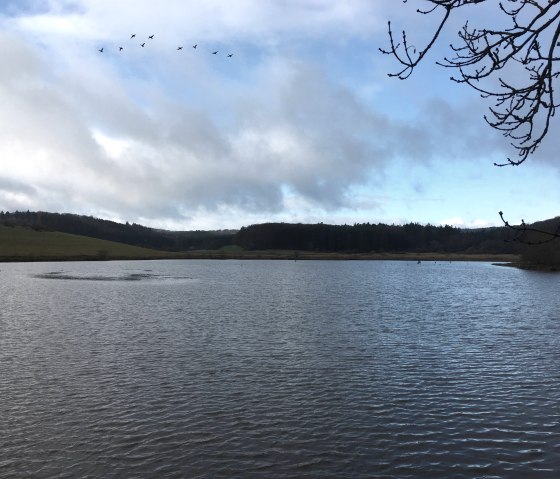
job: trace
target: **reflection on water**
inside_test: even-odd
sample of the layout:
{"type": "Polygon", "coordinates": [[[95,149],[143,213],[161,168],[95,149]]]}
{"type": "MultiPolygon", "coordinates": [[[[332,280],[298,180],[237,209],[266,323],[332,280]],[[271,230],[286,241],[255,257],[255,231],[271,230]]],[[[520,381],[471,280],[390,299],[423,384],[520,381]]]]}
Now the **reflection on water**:
{"type": "Polygon", "coordinates": [[[152,270],[146,270],[146,272],[128,272],[116,275],[104,274],[74,273],[67,273],[63,271],[53,271],[36,274],[33,277],[41,279],[70,280],[95,281],[129,281],[152,280],[173,280],[190,279],[185,276],[173,276],[161,274],[154,274],[150,272],[152,270]]]}
{"type": "Polygon", "coordinates": [[[559,276],[471,263],[229,261],[158,261],[150,262],[7,264],[0,271],[0,477],[239,477],[548,478],[555,478],[560,464],[560,371],[559,276]]]}

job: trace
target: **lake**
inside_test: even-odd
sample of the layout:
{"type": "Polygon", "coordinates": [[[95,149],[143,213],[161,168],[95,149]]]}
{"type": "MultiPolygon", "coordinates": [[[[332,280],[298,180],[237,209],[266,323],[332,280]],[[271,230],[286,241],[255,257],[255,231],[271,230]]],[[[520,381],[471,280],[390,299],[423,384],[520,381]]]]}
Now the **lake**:
{"type": "Polygon", "coordinates": [[[184,261],[0,264],[0,478],[8,478],[424,478],[560,478],[560,275],[467,262],[317,261],[184,261]]]}

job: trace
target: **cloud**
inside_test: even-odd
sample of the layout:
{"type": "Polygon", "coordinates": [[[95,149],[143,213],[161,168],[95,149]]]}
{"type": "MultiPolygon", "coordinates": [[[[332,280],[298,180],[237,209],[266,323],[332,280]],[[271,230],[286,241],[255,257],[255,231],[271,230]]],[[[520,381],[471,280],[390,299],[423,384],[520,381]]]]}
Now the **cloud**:
{"type": "MultiPolygon", "coordinates": [[[[434,101],[432,89],[390,105],[382,103],[395,82],[376,77],[359,71],[371,69],[373,53],[359,50],[370,45],[376,32],[384,35],[386,12],[398,10],[391,2],[317,0],[273,2],[246,0],[237,3],[168,1],[163,9],[146,0],[114,2],[108,0],[50,1],[48,10],[28,11],[22,5],[16,16],[0,16],[0,102],[0,120],[5,127],[0,134],[0,154],[5,163],[0,182],[0,209],[36,209],[74,212],[160,225],[226,223],[230,226],[243,225],[247,218],[312,217],[315,213],[350,217],[352,209],[366,212],[356,189],[408,181],[420,186],[414,194],[422,196],[430,193],[430,184],[413,175],[420,167],[437,172],[441,161],[459,163],[487,158],[502,158],[508,144],[483,123],[480,110],[475,104],[441,98],[434,101]],[[128,37],[132,33],[157,35],[144,49],[128,37]],[[398,180],[387,177],[389,166],[403,165],[398,180]],[[345,54],[352,55],[352,71],[348,74],[345,54]],[[406,103],[409,110],[406,119],[399,107],[406,103]],[[231,61],[221,54],[236,49],[231,61]],[[373,94],[363,96],[364,82],[373,94]],[[221,55],[209,54],[217,44],[221,55]],[[122,43],[126,49],[121,54],[116,47],[122,43]],[[198,51],[189,47],[200,40],[198,51]],[[180,41],[185,51],[175,50],[180,41]]],[[[382,201],[371,201],[370,208],[382,209],[382,201]]]]}
{"type": "Polygon", "coordinates": [[[8,60],[0,83],[4,122],[9,125],[0,140],[4,157],[13,159],[4,174],[35,187],[27,203],[38,208],[101,212],[112,217],[160,219],[189,218],[201,211],[217,212],[229,207],[252,213],[278,213],[290,205],[286,194],[328,211],[353,206],[352,187],[382,180],[387,163],[398,157],[422,163],[435,156],[460,156],[471,142],[479,147],[476,129],[465,127],[464,116],[442,101],[429,104],[424,114],[429,120],[411,123],[397,122],[365,105],[356,94],[332,80],[321,65],[283,56],[270,56],[250,71],[243,84],[229,83],[207,64],[199,61],[196,75],[170,59],[149,57],[157,74],[141,70],[130,80],[126,68],[135,68],[134,60],[123,66],[96,53],[82,60],[70,54],[66,65],[53,65],[18,35],[3,34],[0,54],[8,60]],[[192,94],[182,96],[175,85],[162,84],[161,74],[181,79],[192,94]],[[454,124],[465,144],[446,142],[446,129],[454,124]]]}
{"type": "MultiPolygon", "coordinates": [[[[47,1],[43,2],[38,2],[34,0],[3,0],[0,4],[0,15],[12,17],[47,14],[51,12],[53,7],[52,3],[47,1]]],[[[58,2],[59,6],[66,10],[69,8],[69,2],[58,2]]]]}
{"type": "Polygon", "coordinates": [[[5,174],[35,186],[37,194],[30,202],[45,209],[66,205],[66,209],[83,211],[89,208],[115,215],[154,218],[162,216],[179,217],[201,209],[212,211],[228,205],[246,210],[278,212],[284,207],[284,186],[308,201],[332,208],[346,204],[349,186],[364,183],[372,174],[381,173],[392,146],[378,139],[391,136],[387,119],[367,110],[350,91],[332,82],[319,65],[308,65],[298,60],[279,56],[268,58],[253,70],[247,84],[227,87],[207,64],[198,62],[198,79],[165,57],[151,64],[168,76],[182,78],[193,93],[182,99],[175,87],[167,89],[157,77],[140,69],[132,79],[126,76],[126,68],[137,68],[132,60],[125,68],[95,53],[79,59],[70,50],[67,58],[53,65],[44,53],[19,34],[3,34],[0,54],[6,59],[0,89],[4,107],[1,114],[9,127],[3,132],[0,145],[5,156],[12,159],[5,174]]]}
{"type": "Polygon", "coordinates": [[[439,224],[442,226],[448,225],[460,228],[485,228],[495,226],[502,226],[498,220],[491,222],[485,220],[477,219],[470,221],[466,221],[460,217],[453,217],[441,221],[439,224]]]}
{"type": "Polygon", "coordinates": [[[373,32],[385,27],[384,17],[379,14],[382,2],[370,2],[366,0],[355,0],[351,2],[341,2],[337,0],[284,0],[280,1],[244,0],[233,2],[224,2],[220,0],[191,1],[185,0],[166,0],[164,5],[154,4],[152,0],[83,0],[71,2],[67,0],[49,0],[48,8],[32,9],[33,3],[26,2],[23,6],[11,1],[12,9],[29,13],[20,21],[26,29],[43,35],[52,34],[61,35],[60,27],[66,18],[82,18],[78,26],[74,21],[74,29],[68,23],[62,33],[91,38],[97,31],[97,38],[125,38],[132,32],[142,35],[156,33],[158,38],[164,40],[197,39],[203,42],[259,40],[271,44],[283,43],[283,38],[306,37],[327,37],[352,34],[369,37],[373,32]]]}

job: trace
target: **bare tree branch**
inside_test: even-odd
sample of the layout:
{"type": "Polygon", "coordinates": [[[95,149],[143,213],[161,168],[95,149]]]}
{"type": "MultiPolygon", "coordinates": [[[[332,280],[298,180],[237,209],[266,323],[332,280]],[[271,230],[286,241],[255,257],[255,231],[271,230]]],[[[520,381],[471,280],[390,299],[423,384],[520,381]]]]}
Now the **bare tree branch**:
{"type": "Polygon", "coordinates": [[[529,226],[522,219],[520,225],[512,225],[504,218],[502,210],[499,213],[501,219],[505,226],[515,232],[515,236],[510,241],[516,241],[524,243],[528,245],[538,245],[548,243],[560,237],[560,221],[554,231],[547,231],[537,228],[529,226]],[[535,237],[543,239],[532,239],[535,237]]]}
{"type": "MultiPolygon", "coordinates": [[[[559,103],[555,95],[555,89],[560,73],[558,68],[560,41],[560,0],[503,0],[498,3],[497,13],[511,25],[503,29],[476,28],[466,23],[458,33],[458,44],[450,45],[451,55],[438,62],[443,67],[454,69],[457,73],[451,77],[454,82],[466,84],[480,93],[482,97],[494,101],[489,114],[484,117],[488,124],[511,140],[512,145],[518,152],[518,158],[495,164],[499,166],[520,165],[535,151],[550,130],[551,122],[559,103]]],[[[405,30],[401,36],[398,42],[389,21],[388,25],[389,49],[379,49],[384,54],[392,55],[402,67],[398,72],[388,74],[403,80],[409,77],[436,43],[452,15],[461,8],[471,5],[484,3],[489,0],[418,0],[428,4],[428,8],[416,10],[421,15],[432,15],[441,14],[431,38],[424,47],[419,49],[410,44],[405,30]]]]}

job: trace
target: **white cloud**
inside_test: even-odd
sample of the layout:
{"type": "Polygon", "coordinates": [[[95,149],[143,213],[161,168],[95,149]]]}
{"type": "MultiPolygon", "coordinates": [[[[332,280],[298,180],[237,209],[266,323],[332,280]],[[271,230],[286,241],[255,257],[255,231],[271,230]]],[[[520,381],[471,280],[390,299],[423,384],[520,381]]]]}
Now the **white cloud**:
{"type": "Polygon", "coordinates": [[[241,40],[256,39],[267,42],[281,42],[283,36],[324,37],[336,34],[352,34],[369,36],[380,28],[385,28],[385,18],[379,15],[383,2],[372,2],[365,0],[355,0],[351,2],[341,2],[337,0],[289,0],[277,1],[255,0],[239,0],[235,2],[225,2],[221,0],[190,1],[186,0],[168,0],[157,5],[151,0],[83,0],[74,2],[51,0],[49,4],[50,8],[19,17],[21,28],[40,34],[72,35],[82,37],[113,38],[121,34],[123,38],[134,32],[141,36],[156,33],[159,39],[188,38],[216,42],[237,38],[241,40]]]}
{"type": "Polygon", "coordinates": [[[453,217],[440,221],[439,223],[442,227],[443,226],[447,225],[462,228],[483,228],[495,226],[500,226],[499,220],[493,221],[489,221],[481,219],[466,220],[461,217],[453,217]]]}
{"type": "MultiPolygon", "coordinates": [[[[1,111],[0,154],[3,161],[0,183],[0,209],[35,209],[77,212],[160,225],[240,225],[258,219],[275,218],[352,217],[352,211],[366,212],[355,193],[356,188],[400,183],[402,178],[387,178],[387,167],[397,159],[404,166],[398,174],[417,185],[417,196],[429,195],[430,187],[424,176],[416,178],[411,165],[430,165],[437,174],[437,164],[504,155],[506,144],[482,123],[479,108],[446,98],[425,101],[435,93],[414,94],[388,106],[383,101],[388,91],[399,92],[398,84],[360,72],[372,68],[376,33],[384,39],[385,19],[393,14],[402,16],[400,2],[387,1],[288,0],[280,2],[245,0],[240,2],[167,0],[164,8],[149,0],[124,1],[94,0],[69,1],[51,0],[48,8],[26,14],[23,3],[16,16],[0,17],[0,93],[1,111]],[[128,36],[157,35],[144,50],[128,36]],[[235,46],[235,56],[229,61],[221,53],[235,46]],[[409,108],[407,120],[403,119],[399,104],[409,108]],[[345,54],[354,55],[351,69],[344,59],[345,54]],[[116,49],[121,43],[126,47],[122,55],[116,49]],[[209,54],[216,44],[220,55],[209,54]],[[180,53],[175,49],[179,43],[186,48],[180,53]],[[190,46],[199,41],[198,51],[190,46]]],[[[382,208],[384,190],[369,205],[368,212],[382,208]]]]}
{"type": "MultiPolygon", "coordinates": [[[[218,86],[211,77],[204,94],[231,102],[224,106],[234,121],[230,126],[220,127],[222,111],[202,110],[190,107],[188,103],[172,103],[165,94],[150,90],[138,102],[126,89],[126,82],[111,65],[95,64],[97,70],[91,75],[70,71],[56,72],[17,36],[6,36],[2,44],[6,51],[18,51],[18,66],[3,78],[1,94],[5,107],[1,114],[10,125],[1,138],[0,145],[6,157],[16,158],[4,172],[8,177],[24,179],[46,193],[50,187],[58,192],[34,199],[49,208],[49,200],[59,206],[61,201],[69,201],[68,208],[82,210],[89,204],[95,209],[118,214],[156,218],[163,215],[178,216],[183,211],[214,210],[225,205],[236,206],[251,211],[277,211],[283,207],[282,185],[287,185],[304,198],[326,205],[342,205],[347,187],[365,181],[372,167],[382,168],[388,152],[372,148],[371,139],[386,122],[362,108],[351,93],[333,85],[320,69],[308,67],[300,62],[277,58],[267,61],[255,75],[259,90],[254,92],[252,86],[242,88],[231,101],[218,91],[218,86]]],[[[145,93],[141,81],[138,92],[145,93]]]]}

